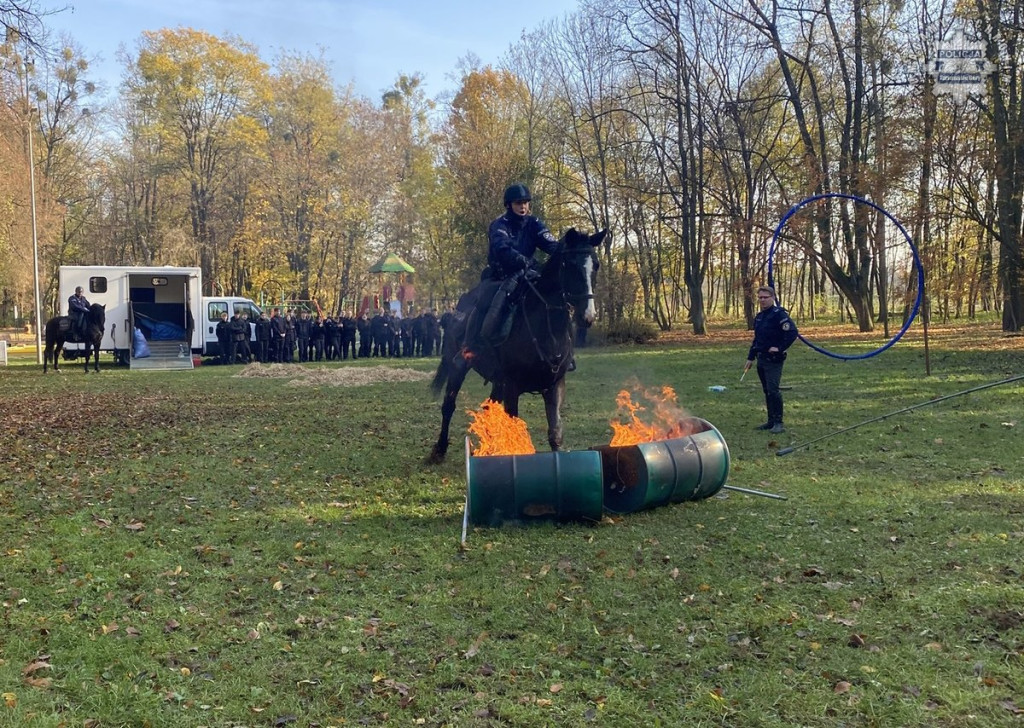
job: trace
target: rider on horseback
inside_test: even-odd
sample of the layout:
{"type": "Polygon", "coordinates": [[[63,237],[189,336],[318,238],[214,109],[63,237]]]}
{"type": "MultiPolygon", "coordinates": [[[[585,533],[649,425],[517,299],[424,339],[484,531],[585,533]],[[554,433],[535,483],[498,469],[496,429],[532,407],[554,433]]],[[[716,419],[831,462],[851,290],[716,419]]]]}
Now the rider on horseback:
{"type": "Polygon", "coordinates": [[[69,315],[73,322],[72,331],[80,341],[84,341],[87,333],[87,323],[90,310],[90,302],[85,298],[82,286],[77,286],[73,295],[69,297],[68,302],[69,315]]]}
{"type": "Polygon", "coordinates": [[[504,195],[505,213],[490,224],[489,231],[488,269],[490,279],[502,282],[494,294],[480,328],[480,336],[486,341],[492,341],[500,328],[505,316],[507,304],[513,297],[522,280],[533,281],[540,275],[533,266],[533,257],[537,247],[551,255],[558,250],[559,243],[542,221],[530,214],[531,195],[529,190],[524,184],[513,184],[506,189],[504,195]]]}

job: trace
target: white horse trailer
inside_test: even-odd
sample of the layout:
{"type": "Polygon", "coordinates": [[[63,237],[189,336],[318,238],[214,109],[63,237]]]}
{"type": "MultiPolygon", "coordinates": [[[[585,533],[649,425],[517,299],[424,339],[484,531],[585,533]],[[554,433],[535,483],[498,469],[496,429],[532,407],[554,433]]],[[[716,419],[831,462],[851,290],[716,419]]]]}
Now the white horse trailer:
{"type": "MultiPolygon", "coordinates": [[[[105,305],[106,325],[100,349],[111,352],[117,361],[141,369],[189,369],[193,368],[192,351],[203,351],[203,330],[195,325],[194,317],[202,310],[202,276],[200,268],[163,266],[62,266],[59,271],[59,285],[62,308],[61,313],[66,314],[67,301],[79,285],[90,304],[99,303],[105,305]]],[[[81,344],[65,344],[65,355],[73,359],[81,344]]]]}

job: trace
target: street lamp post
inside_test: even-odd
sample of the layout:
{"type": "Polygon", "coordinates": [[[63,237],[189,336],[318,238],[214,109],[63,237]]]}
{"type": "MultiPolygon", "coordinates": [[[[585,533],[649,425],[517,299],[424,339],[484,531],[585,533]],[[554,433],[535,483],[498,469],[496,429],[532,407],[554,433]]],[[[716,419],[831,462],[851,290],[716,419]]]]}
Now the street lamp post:
{"type": "Polygon", "coordinates": [[[29,61],[24,60],[27,121],[28,151],[28,162],[30,178],[30,199],[31,231],[33,247],[34,306],[37,359],[38,364],[43,364],[42,327],[41,304],[39,276],[39,260],[36,218],[36,208],[33,137],[32,128],[32,114],[28,83],[29,61]]]}

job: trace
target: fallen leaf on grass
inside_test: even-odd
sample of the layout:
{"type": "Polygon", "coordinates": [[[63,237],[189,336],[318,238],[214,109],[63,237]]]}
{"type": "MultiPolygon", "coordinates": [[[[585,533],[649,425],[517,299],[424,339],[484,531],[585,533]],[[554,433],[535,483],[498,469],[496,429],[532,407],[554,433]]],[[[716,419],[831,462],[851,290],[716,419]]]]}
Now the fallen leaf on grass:
{"type": "Polygon", "coordinates": [[[852,686],[850,682],[844,681],[839,681],[834,687],[834,693],[839,694],[843,694],[849,692],[852,686]]]}
{"type": "Polygon", "coordinates": [[[15,708],[17,705],[17,698],[15,694],[10,692],[6,692],[2,694],[5,705],[8,708],[15,708]]]}
{"type": "Polygon", "coordinates": [[[22,673],[25,677],[31,675],[40,670],[53,668],[48,661],[42,659],[40,660],[36,660],[30,663],[23,668],[22,673]]]}
{"type": "Polygon", "coordinates": [[[464,652],[463,656],[465,659],[469,659],[477,655],[482,644],[482,643],[488,636],[487,632],[482,632],[469,648],[464,652]]]}
{"type": "Polygon", "coordinates": [[[562,689],[563,685],[559,683],[555,683],[557,684],[553,684],[549,687],[549,691],[553,694],[559,693],[562,689]]]}
{"type": "Polygon", "coordinates": [[[1018,707],[1011,699],[1007,699],[999,702],[1000,707],[1001,707],[1015,715],[1020,715],[1024,714],[1024,708],[1018,707]]]}
{"type": "Polygon", "coordinates": [[[123,527],[127,530],[138,532],[145,530],[145,523],[137,519],[133,519],[123,527]]]}
{"type": "Polygon", "coordinates": [[[45,678],[25,678],[24,683],[30,687],[43,688],[47,688],[51,686],[52,682],[52,678],[47,677],[45,678]]]}

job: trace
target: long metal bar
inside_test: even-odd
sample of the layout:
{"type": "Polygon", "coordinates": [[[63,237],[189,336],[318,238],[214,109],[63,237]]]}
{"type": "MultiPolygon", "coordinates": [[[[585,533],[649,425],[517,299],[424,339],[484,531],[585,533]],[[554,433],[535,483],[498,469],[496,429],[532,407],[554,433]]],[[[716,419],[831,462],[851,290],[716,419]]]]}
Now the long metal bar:
{"type": "Polygon", "coordinates": [[[800,444],[780,449],[776,453],[777,457],[787,455],[797,450],[805,448],[812,444],[852,430],[867,424],[883,420],[889,417],[934,404],[956,397],[994,387],[1010,383],[1024,379],[1024,375],[1019,375],[999,381],[990,383],[947,395],[866,420],[857,424],[821,436],[800,444]]]}
{"type": "Polygon", "coordinates": [[[722,488],[747,494],[782,500],[789,500],[786,496],[750,489],[728,485],[723,485],[722,488]]]}

